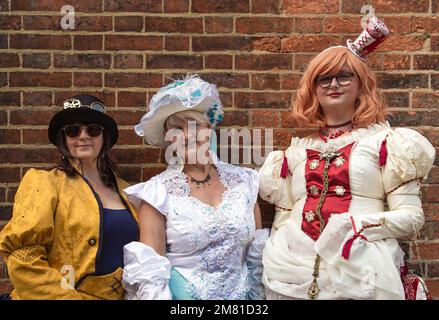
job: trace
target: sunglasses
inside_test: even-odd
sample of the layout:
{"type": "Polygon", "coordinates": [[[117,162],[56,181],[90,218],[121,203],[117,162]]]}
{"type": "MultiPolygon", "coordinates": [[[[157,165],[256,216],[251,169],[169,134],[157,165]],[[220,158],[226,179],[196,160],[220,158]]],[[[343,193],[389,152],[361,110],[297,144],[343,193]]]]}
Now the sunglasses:
{"type": "Polygon", "coordinates": [[[79,136],[81,132],[82,128],[85,128],[87,133],[90,137],[97,137],[101,135],[103,131],[103,127],[101,125],[95,124],[89,124],[85,126],[79,125],[66,125],[63,129],[64,133],[67,137],[74,138],[79,136]]]}
{"type": "Polygon", "coordinates": [[[346,86],[350,85],[353,79],[354,74],[350,72],[342,72],[336,75],[325,75],[317,77],[316,82],[321,88],[326,89],[330,87],[332,82],[333,78],[336,78],[336,82],[341,86],[346,86]]]}

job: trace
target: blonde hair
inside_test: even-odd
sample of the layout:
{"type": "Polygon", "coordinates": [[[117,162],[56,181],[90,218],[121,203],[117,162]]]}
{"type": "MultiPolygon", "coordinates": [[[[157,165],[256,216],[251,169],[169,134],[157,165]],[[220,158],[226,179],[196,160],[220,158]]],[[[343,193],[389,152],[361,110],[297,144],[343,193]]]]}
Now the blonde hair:
{"type": "Polygon", "coordinates": [[[203,126],[208,128],[212,127],[209,121],[205,115],[202,112],[193,110],[188,110],[186,111],[181,111],[174,114],[169,117],[168,118],[165,122],[164,128],[166,131],[170,127],[177,124],[180,120],[187,121],[191,121],[189,120],[195,121],[197,125],[203,126]]]}
{"type": "Polygon", "coordinates": [[[374,123],[385,121],[386,111],[386,104],[383,95],[377,88],[375,74],[370,70],[366,64],[352,54],[347,48],[341,47],[335,47],[326,50],[315,57],[309,64],[301,80],[295,101],[293,105],[292,118],[299,126],[324,126],[326,123],[322,108],[319,104],[316,93],[316,78],[320,75],[340,71],[345,64],[356,74],[360,82],[359,93],[353,116],[352,121],[354,127],[366,127],[374,123]]]}

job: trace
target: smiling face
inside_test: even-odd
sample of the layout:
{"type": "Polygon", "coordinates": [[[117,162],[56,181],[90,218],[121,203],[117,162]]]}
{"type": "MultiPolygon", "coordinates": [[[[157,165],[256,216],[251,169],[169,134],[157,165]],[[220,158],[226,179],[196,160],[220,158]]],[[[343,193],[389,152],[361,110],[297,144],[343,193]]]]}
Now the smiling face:
{"type": "Polygon", "coordinates": [[[88,134],[86,129],[88,125],[77,123],[73,125],[81,126],[80,132],[78,136],[74,137],[70,137],[67,135],[65,135],[67,148],[72,156],[77,159],[81,161],[94,161],[98,158],[99,154],[102,149],[104,140],[103,139],[103,133],[101,133],[97,136],[93,137],[88,134]]]}
{"type": "Polygon", "coordinates": [[[316,93],[317,99],[325,115],[336,112],[340,114],[353,114],[356,100],[359,96],[360,84],[359,80],[356,74],[351,70],[347,64],[344,64],[338,72],[330,72],[326,74],[319,75],[316,79],[316,93]]]}

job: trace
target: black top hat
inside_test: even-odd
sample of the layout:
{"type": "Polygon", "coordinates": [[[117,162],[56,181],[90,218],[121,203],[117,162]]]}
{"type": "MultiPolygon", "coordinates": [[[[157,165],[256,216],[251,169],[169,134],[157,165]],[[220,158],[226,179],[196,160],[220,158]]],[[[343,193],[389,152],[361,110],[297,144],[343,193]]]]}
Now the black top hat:
{"type": "Polygon", "coordinates": [[[110,148],[117,142],[118,136],[118,131],[116,123],[110,116],[106,114],[106,108],[103,102],[99,99],[93,96],[85,94],[81,94],[64,101],[62,110],[55,114],[52,118],[49,125],[48,134],[50,142],[56,146],[57,146],[57,135],[59,130],[65,125],[74,123],[93,124],[98,124],[102,125],[110,137],[110,148]]]}

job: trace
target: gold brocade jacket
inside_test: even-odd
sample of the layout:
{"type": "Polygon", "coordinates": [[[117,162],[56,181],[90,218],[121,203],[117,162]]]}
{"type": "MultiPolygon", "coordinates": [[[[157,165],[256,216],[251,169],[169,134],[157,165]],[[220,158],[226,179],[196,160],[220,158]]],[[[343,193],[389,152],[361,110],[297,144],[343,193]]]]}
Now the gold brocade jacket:
{"type": "MultiPolygon", "coordinates": [[[[69,178],[63,171],[56,169],[50,171],[30,169],[23,178],[16,194],[12,218],[0,234],[0,251],[4,256],[14,288],[11,299],[124,299],[124,290],[121,283],[123,269],[119,268],[111,274],[97,276],[96,271],[102,247],[103,231],[103,209],[99,198],[85,178],[79,174],[69,178]]],[[[128,184],[116,177],[116,188],[124,204],[138,222],[137,213],[122,191],[128,184]]]]}

